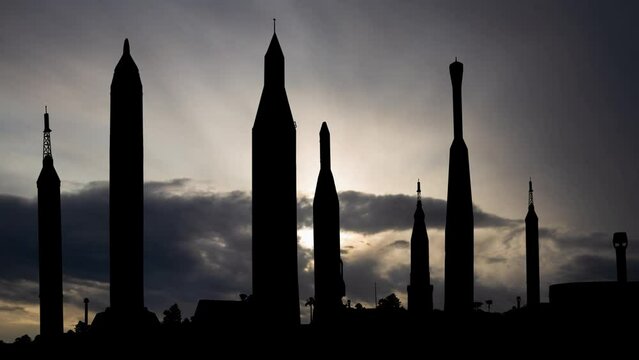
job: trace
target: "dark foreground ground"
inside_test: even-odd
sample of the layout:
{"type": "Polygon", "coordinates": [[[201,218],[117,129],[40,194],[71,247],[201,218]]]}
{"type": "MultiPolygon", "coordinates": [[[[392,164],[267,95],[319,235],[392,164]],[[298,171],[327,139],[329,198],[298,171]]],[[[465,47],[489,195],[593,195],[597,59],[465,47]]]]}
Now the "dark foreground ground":
{"type": "Polygon", "coordinates": [[[277,325],[197,324],[158,325],[142,332],[123,326],[116,331],[101,332],[68,333],[54,342],[47,343],[38,338],[29,343],[0,344],[0,359],[25,358],[99,358],[119,356],[149,358],[157,357],[198,358],[300,358],[304,357],[341,358],[397,358],[401,357],[422,358],[444,357],[449,358],[473,358],[477,356],[516,357],[554,357],[560,354],[572,357],[579,355],[610,358],[619,353],[633,359],[639,336],[638,317],[619,314],[574,314],[562,316],[546,312],[522,312],[507,314],[474,313],[465,318],[451,318],[438,311],[420,321],[414,321],[405,313],[364,316],[344,322],[325,326],[307,325],[286,329],[277,325]]]}

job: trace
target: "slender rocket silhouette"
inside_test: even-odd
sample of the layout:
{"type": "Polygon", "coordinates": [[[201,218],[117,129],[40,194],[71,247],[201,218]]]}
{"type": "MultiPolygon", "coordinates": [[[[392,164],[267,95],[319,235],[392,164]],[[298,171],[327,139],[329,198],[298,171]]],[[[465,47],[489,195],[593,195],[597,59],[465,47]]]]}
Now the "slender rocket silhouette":
{"type": "Polygon", "coordinates": [[[340,311],[343,307],[342,298],[345,294],[345,284],[343,278],[343,265],[340,255],[340,224],[339,201],[331,168],[330,141],[330,134],[327,124],[323,121],[320,132],[320,171],[317,182],[313,204],[314,265],[315,275],[315,300],[314,321],[318,324],[335,322],[340,315],[340,311]]]}
{"type": "Polygon", "coordinates": [[[454,139],[450,148],[450,155],[445,234],[445,311],[451,313],[466,313],[473,311],[474,275],[474,224],[468,150],[463,138],[461,88],[463,73],[463,64],[456,60],[449,66],[453,92],[454,139]]]}
{"type": "Polygon", "coordinates": [[[61,224],[60,179],[54,167],[51,144],[49,114],[45,107],[43,139],[43,167],[37,180],[38,196],[38,222],[40,311],[40,333],[44,340],[54,339],[63,334],[63,299],[62,274],[61,224]]]}
{"type": "Polygon", "coordinates": [[[540,304],[540,285],[539,262],[539,245],[538,222],[538,218],[534,207],[532,181],[531,179],[529,182],[529,189],[528,212],[525,218],[526,232],[526,270],[527,292],[527,302],[529,307],[534,307],[540,304]]]}
{"type": "Polygon", "coordinates": [[[431,312],[433,308],[432,295],[432,288],[430,282],[429,257],[429,241],[425,221],[425,213],[422,206],[421,195],[421,184],[418,179],[417,186],[417,203],[414,215],[414,223],[411,238],[411,247],[410,256],[411,262],[410,279],[410,283],[408,287],[408,309],[412,316],[417,317],[421,317],[431,312]]]}

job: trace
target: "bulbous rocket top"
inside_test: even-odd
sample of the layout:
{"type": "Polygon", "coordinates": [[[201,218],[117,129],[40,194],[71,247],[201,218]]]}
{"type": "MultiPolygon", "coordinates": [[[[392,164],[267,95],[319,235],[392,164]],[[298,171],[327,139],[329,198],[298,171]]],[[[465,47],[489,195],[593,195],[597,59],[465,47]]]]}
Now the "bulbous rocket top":
{"type": "Polygon", "coordinates": [[[463,74],[463,63],[459,62],[456,57],[454,62],[449,65],[449,69],[451,77],[453,81],[461,81],[463,74]]]}

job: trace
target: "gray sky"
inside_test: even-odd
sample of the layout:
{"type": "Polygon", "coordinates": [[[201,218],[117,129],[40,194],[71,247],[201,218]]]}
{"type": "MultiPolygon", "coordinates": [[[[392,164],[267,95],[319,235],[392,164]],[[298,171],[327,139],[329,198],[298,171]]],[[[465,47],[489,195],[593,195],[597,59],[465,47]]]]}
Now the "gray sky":
{"type": "MultiPolygon", "coordinates": [[[[415,180],[421,177],[424,196],[445,201],[449,148],[452,138],[452,101],[448,66],[456,55],[465,67],[463,86],[464,134],[470,153],[473,199],[478,207],[496,219],[522,219],[526,212],[528,176],[533,176],[537,211],[549,245],[542,248],[542,282],[588,280],[581,275],[606,273],[597,265],[613,253],[610,244],[613,231],[628,231],[630,239],[629,256],[636,257],[633,245],[638,233],[639,194],[633,189],[639,181],[639,168],[635,166],[639,72],[634,63],[639,56],[639,31],[634,22],[639,6],[632,1],[467,1],[174,1],[6,1],[0,2],[0,155],[0,207],[13,214],[20,203],[28,219],[36,192],[35,181],[41,167],[42,115],[44,104],[50,107],[55,164],[69,198],[82,199],[93,189],[91,182],[108,180],[109,85],[127,36],[144,85],[145,179],[162,185],[157,206],[167,206],[165,194],[178,194],[186,204],[199,195],[213,203],[233,191],[250,192],[251,131],[262,87],[263,57],[272,33],[272,17],[278,18],[277,31],[286,59],[286,88],[298,131],[298,198],[312,197],[319,168],[318,132],[322,121],[327,121],[332,135],[333,170],[339,191],[353,190],[388,204],[379,195],[405,196],[407,222],[368,230],[364,227],[344,228],[345,269],[361,275],[350,282],[353,298],[363,302],[367,284],[383,278],[391,291],[405,291],[407,251],[397,240],[408,240],[415,180]],[[382,261],[373,252],[395,243],[382,261]],[[560,256],[557,249],[568,249],[573,257],[560,256]]],[[[521,293],[524,284],[520,224],[496,222],[476,230],[477,294],[489,288],[510,299],[521,293]]],[[[250,287],[250,279],[242,278],[234,286],[211,288],[183,299],[158,287],[147,289],[147,300],[159,312],[178,300],[190,310],[197,297],[229,297],[250,287]]],[[[69,300],[78,289],[104,295],[106,268],[95,272],[71,264],[73,280],[64,288],[69,300]]],[[[28,270],[2,265],[0,277],[5,289],[32,288],[34,279],[28,270]]],[[[431,263],[436,286],[441,279],[443,234],[440,227],[431,228],[431,263]]],[[[33,317],[35,301],[26,289],[21,296],[0,295],[0,315],[11,313],[1,309],[21,307],[33,317]]],[[[28,221],[10,223],[0,219],[0,229],[17,233],[1,241],[36,242],[28,221]]],[[[0,339],[10,339],[37,326],[23,324],[0,327],[0,339]]],[[[175,239],[205,238],[216,230],[234,240],[239,234],[208,228],[196,236],[175,231],[175,239]]],[[[79,236],[80,223],[68,220],[65,239],[79,236]]],[[[299,225],[302,248],[312,242],[310,227],[299,225]]],[[[175,220],[178,229],[210,213],[198,210],[192,218],[175,220]]],[[[240,209],[235,225],[251,229],[240,209]]],[[[68,256],[80,256],[88,249],[70,247],[68,256]]],[[[96,235],[96,252],[106,249],[103,239],[96,235]]],[[[192,242],[186,254],[207,245],[192,242]]],[[[192,271],[192,284],[197,284],[202,272],[192,271]]],[[[345,220],[358,215],[342,209],[345,220]]],[[[435,208],[427,217],[442,215],[435,208]]],[[[495,303],[503,311],[511,305],[495,303]]],[[[15,254],[32,254],[23,248],[15,254]]]]}

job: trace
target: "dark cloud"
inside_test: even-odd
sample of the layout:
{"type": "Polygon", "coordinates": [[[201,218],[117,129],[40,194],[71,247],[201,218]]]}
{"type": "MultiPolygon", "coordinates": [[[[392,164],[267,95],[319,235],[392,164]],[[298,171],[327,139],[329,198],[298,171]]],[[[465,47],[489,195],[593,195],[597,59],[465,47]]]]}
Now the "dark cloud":
{"type": "MultiPolygon", "coordinates": [[[[186,314],[192,314],[197,300],[203,298],[236,299],[240,293],[251,293],[251,197],[247,192],[195,192],[190,190],[189,179],[179,179],[171,181],[147,183],[145,199],[145,286],[147,306],[158,313],[176,301],[186,314]]],[[[98,310],[108,305],[108,187],[106,182],[91,182],[76,192],[62,194],[63,248],[66,303],[78,306],[84,296],[91,298],[92,309],[98,310]]],[[[37,203],[32,200],[3,194],[0,198],[0,248],[0,299],[16,303],[37,303],[37,203]]],[[[592,280],[611,280],[615,278],[614,256],[609,235],[602,233],[571,234],[555,229],[541,228],[542,245],[551,247],[555,252],[547,256],[557,261],[558,270],[552,274],[553,282],[592,280]]],[[[415,198],[407,195],[375,195],[349,191],[340,194],[342,210],[341,215],[343,229],[368,235],[389,230],[411,229],[415,198]]],[[[393,292],[404,296],[410,270],[407,264],[389,264],[375,252],[364,252],[356,257],[346,257],[344,269],[348,296],[355,302],[373,303],[374,283],[378,288],[378,296],[385,296],[393,292]]],[[[475,209],[477,228],[493,228],[502,239],[504,251],[517,251],[516,239],[521,239],[521,221],[508,220],[475,209]]],[[[477,297],[495,299],[496,309],[506,310],[497,303],[510,304],[516,295],[522,295],[521,284],[500,285],[477,283],[476,288],[477,297]]],[[[313,295],[312,250],[300,247],[298,253],[300,292],[301,301],[313,295]]],[[[427,198],[423,200],[426,209],[428,227],[442,229],[445,223],[445,201],[427,198]]],[[[300,226],[312,226],[312,199],[302,198],[299,203],[300,226]]],[[[500,253],[485,255],[487,264],[506,267],[511,259],[500,253]]],[[[639,277],[639,257],[629,251],[629,278],[639,277]]],[[[433,278],[435,303],[442,304],[443,289],[440,278],[433,278]]],[[[387,247],[404,249],[410,247],[406,239],[388,242],[387,247]]],[[[344,245],[343,255],[354,247],[344,245]]]]}
{"type": "Polygon", "coordinates": [[[39,293],[37,279],[27,280],[19,278],[12,278],[8,279],[0,279],[0,300],[22,303],[33,303],[37,302],[39,293]]]}
{"type": "Polygon", "coordinates": [[[486,258],[486,262],[490,264],[501,263],[503,263],[507,261],[507,259],[506,258],[497,256],[498,257],[490,257],[486,258]]]}
{"type": "Polygon", "coordinates": [[[37,258],[38,254],[37,239],[37,210],[34,201],[7,195],[0,195],[0,249],[0,279],[35,279],[37,275],[37,258]]]}
{"type": "MultiPolygon", "coordinates": [[[[399,287],[405,287],[407,276],[400,279],[391,279],[386,276],[382,276],[378,268],[381,263],[381,259],[374,257],[364,257],[350,260],[344,260],[344,277],[346,285],[346,297],[352,300],[353,305],[356,303],[375,304],[375,285],[377,289],[378,298],[394,292],[396,293],[400,290],[404,291],[399,287]],[[400,280],[398,283],[393,280],[400,280]]],[[[395,276],[399,272],[409,274],[409,268],[402,265],[402,269],[394,272],[395,276]]]]}
{"type": "Polygon", "coordinates": [[[571,282],[576,281],[603,281],[616,279],[616,262],[614,258],[615,257],[588,254],[576,256],[566,263],[561,266],[559,276],[569,279],[571,282]]]}
{"type": "Polygon", "coordinates": [[[404,240],[397,240],[387,245],[387,247],[392,248],[405,249],[409,248],[410,243],[408,241],[404,240]]]}
{"type": "Polygon", "coordinates": [[[344,255],[348,254],[350,250],[354,249],[354,246],[348,245],[341,247],[340,253],[344,255]]]}
{"type": "MultiPolygon", "coordinates": [[[[568,232],[564,229],[554,228],[540,228],[539,231],[541,248],[552,249],[553,256],[557,256],[557,261],[560,265],[553,275],[553,279],[557,282],[596,281],[610,281],[616,279],[616,264],[615,253],[612,243],[612,233],[594,232],[568,232]]],[[[631,245],[639,242],[630,238],[627,252],[628,278],[639,278],[639,249],[631,245]]]]}
{"type": "MultiPolygon", "coordinates": [[[[343,230],[369,234],[390,230],[404,230],[412,228],[416,201],[415,196],[401,195],[377,195],[351,191],[339,192],[340,210],[340,224],[343,230]]],[[[427,228],[443,229],[445,225],[446,213],[446,201],[432,198],[423,198],[422,202],[426,216],[426,222],[427,228]]],[[[474,205],[475,228],[514,226],[522,221],[506,219],[493,214],[486,213],[474,205]]],[[[312,227],[312,199],[302,198],[299,203],[299,218],[301,226],[312,227]]]]}
{"type": "MultiPolygon", "coordinates": [[[[192,313],[194,304],[200,298],[236,298],[240,292],[250,292],[251,284],[250,227],[250,196],[242,192],[171,195],[174,190],[186,191],[186,179],[163,182],[146,183],[145,208],[145,276],[146,300],[151,309],[159,311],[174,302],[187,305],[185,313],[192,313]]],[[[66,296],[69,288],[92,293],[98,298],[92,299],[94,306],[108,304],[108,292],[100,289],[108,280],[108,185],[105,181],[86,184],[79,192],[62,194],[63,256],[66,296]]],[[[37,205],[35,201],[11,196],[0,196],[0,245],[4,249],[0,254],[0,297],[7,300],[37,302],[37,205]]],[[[84,294],[76,294],[81,299],[84,294]]]]}
{"type": "Polygon", "coordinates": [[[578,249],[588,248],[596,252],[604,252],[612,248],[612,234],[608,234],[600,232],[581,233],[577,232],[573,233],[567,233],[555,228],[540,228],[539,233],[540,239],[547,238],[554,239],[561,248],[571,252],[578,249]]]}
{"type": "Polygon", "coordinates": [[[4,312],[21,313],[26,313],[26,311],[24,307],[16,306],[0,306],[0,312],[4,312]]]}

